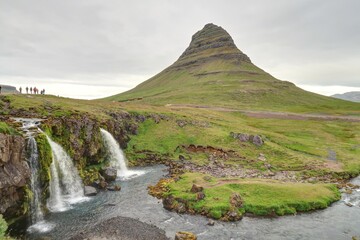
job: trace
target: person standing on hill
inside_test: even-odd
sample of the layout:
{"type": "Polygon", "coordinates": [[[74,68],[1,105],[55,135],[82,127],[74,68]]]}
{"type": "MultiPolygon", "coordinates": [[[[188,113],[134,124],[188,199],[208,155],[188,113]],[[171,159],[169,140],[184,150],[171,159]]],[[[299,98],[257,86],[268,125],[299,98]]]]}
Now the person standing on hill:
{"type": "Polygon", "coordinates": [[[19,88],[20,94],[22,94],[22,87],[19,88]]]}
{"type": "Polygon", "coordinates": [[[33,90],[32,87],[30,87],[30,93],[31,95],[33,90]]]}
{"type": "Polygon", "coordinates": [[[26,88],[26,94],[28,94],[28,92],[29,88],[27,86],[26,88]]]}
{"type": "Polygon", "coordinates": [[[0,95],[1,93],[2,88],[0,84],[0,95]]]}

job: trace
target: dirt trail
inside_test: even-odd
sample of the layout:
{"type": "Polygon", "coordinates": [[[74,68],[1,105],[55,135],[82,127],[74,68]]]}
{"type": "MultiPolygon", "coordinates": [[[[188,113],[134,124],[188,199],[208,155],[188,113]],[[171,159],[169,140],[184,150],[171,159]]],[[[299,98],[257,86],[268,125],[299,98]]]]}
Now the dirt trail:
{"type": "Polygon", "coordinates": [[[243,110],[221,107],[201,105],[183,104],[167,104],[166,107],[174,109],[186,108],[201,109],[207,109],[216,111],[227,112],[238,112],[243,113],[248,116],[258,118],[269,118],[280,119],[303,120],[318,120],[331,121],[338,120],[354,122],[360,122],[360,117],[354,116],[343,116],[319,114],[306,114],[292,113],[282,112],[260,111],[243,110]]]}

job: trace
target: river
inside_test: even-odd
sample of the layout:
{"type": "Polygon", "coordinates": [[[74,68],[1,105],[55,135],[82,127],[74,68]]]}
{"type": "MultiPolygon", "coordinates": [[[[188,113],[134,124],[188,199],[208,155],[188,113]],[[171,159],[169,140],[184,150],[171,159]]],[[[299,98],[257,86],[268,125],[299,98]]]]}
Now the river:
{"type": "MultiPolygon", "coordinates": [[[[86,201],[74,205],[72,209],[64,212],[50,213],[45,217],[46,223],[55,227],[46,233],[28,233],[26,239],[33,239],[46,238],[63,240],[81,232],[104,220],[117,216],[122,216],[134,218],[146,223],[153,224],[166,231],[167,236],[173,239],[176,231],[191,231],[198,235],[198,240],[225,239],[302,239],[350,239],[354,236],[360,236],[360,206],[348,207],[341,200],[327,209],[309,213],[299,214],[295,216],[286,216],[275,218],[262,218],[244,217],[241,221],[234,223],[228,223],[217,221],[214,226],[207,226],[207,218],[200,216],[182,215],[164,210],[161,201],[147,194],[147,186],[155,183],[168,172],[165,166],[154,166],[152,167],[139,168],[135,170],[144,170],[147,174],[125,181],[118,181],[122,188],[119,192],[104,191],[86,201]]],[[[358,191],[351,195],[353,201],[360,200],[360,192],[358,191]]],[[[360,184],[359,177],[354,183],[360,184]]]]}

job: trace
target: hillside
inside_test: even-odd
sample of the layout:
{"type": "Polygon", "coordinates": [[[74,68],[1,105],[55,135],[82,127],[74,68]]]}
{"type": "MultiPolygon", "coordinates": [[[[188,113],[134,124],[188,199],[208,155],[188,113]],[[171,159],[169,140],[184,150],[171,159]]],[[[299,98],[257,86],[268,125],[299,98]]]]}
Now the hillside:
{"type": "Polygon", "coordinates": [[[360,102],[360,91],[355,91],[351,92],[347,92],[342,94],[336,94],[332,95],[332,97],[345,100],[355,102],[360,102]]]}
{"type": "Polygon", "coordinates": [[[207,24],[203,29],[194,34],[189,46],[176,62],[158,74],[129,91],[106,98],[108,100],[127,101],[158,105],[177,104],[211,105],[242,109],[270,110],[300,112],[328,112],[335,113],[346,112],[350,113],[359,109],[359,105],[305,91],[297,87],[293,83],[279,80],[253,64],[249,57],[237,48],[231,36],[222,28],[213,24],[207,24]]]}

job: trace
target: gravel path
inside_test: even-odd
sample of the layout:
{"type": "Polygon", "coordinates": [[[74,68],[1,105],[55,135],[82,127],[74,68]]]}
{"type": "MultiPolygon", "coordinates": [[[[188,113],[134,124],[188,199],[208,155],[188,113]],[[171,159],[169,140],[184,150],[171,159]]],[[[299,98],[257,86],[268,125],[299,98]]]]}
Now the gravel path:
{"type": "Polygon", "coordinates": [[[168,240],[165,234],[165,231],[158,228],[158,227],[144,223],[134,219],[125,217],[116,217],[105,221],[88,230],[83,233],[79,234],[70,240],[168,240]]]}
{"type": "Polygon", "coordinates": [[[203,105],[181,104],[167,104],[166,107],[173,108],[185,108],[206,109],[224,112],[238,112],[246,114],[248,116],[258,118],[268,118],[279,119],[302,120],[323,120],[325,121],[338,120],[354,122],[360,122],[360,117],[356,116],[342,116],[338,115],[316,114],[310,114],[292,113],[280,112],[260,111],[242,110],[222,107],[208,106],[203,105]]]}

